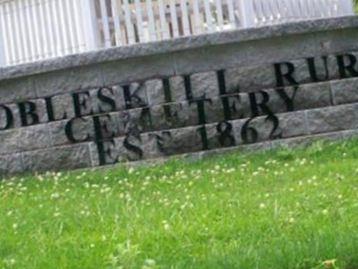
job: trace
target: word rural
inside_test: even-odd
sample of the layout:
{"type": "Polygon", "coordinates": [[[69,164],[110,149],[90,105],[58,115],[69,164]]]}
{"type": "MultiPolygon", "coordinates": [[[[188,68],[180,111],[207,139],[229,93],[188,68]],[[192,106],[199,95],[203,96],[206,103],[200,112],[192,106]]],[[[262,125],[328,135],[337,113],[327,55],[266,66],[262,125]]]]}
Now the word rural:
{"type": "Polygon", "coordinates": [[[211,72],[153,79],[146,81],[100,87],[96,89],[77,89],[72,92],[10,104],[0,104],[0,131],[44,124],[48,125],[53,138],[68,144],[92,142],[97,152],[99,165],[105,165],[123,161],[132,161],[146,158],[170,155],[252,143],[262,140],[278,139],[283,136],[279,114],[296,110],[296,101],[303,83],[316,83],[333,79],[340,79],[358,76],[357,59],[353,54],[345,54],[304,59],[303,68],[308,77],[300,78],[302,65],[299,72],[295,62],[276,63],[269,67],[272,74],[274,83],[270,87],[266,85],[255,89],[245,88],[239,83],[240,79],[232,75],[231,70],[219,70],[211,72]]]}

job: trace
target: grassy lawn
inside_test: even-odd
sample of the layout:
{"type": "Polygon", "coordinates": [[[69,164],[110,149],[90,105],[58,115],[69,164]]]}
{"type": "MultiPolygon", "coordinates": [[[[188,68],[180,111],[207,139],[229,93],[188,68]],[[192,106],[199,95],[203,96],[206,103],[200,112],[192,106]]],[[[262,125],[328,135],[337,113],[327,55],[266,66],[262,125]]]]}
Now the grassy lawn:
{"type": "Polygon", "coordinates": [[[63,268],[78,269],[177,268],[208,269],[233,268],[248,269],[327,268],[358,269],[358,140],[335,144],[317,143],[307,149],[281,150],[252,154],[237,153],[210,158],[200,161],[175,161],[149,168],[126,169],[119,167],[107,170],[26,176],[0,182],[0,268],[39,269],[58,269],[63,268]]]}

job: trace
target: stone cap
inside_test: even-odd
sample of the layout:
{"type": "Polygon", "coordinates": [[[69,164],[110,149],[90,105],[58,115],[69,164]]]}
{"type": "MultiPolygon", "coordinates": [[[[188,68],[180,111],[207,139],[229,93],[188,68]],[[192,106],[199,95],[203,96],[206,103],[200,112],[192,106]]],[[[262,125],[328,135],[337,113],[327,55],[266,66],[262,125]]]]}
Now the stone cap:
{"type": "Polygon", "coordinates": [[[254,28],[233,30],[180,38],[169,40],[156,42],[137,44],[94,51],[45,60],[32,63],[24,64],[2,68],[0,68],[0,81],[49,72],[65,69],[97,64],[100,63],[161,54],[167,54],[184,50],[203,48],[209,46],[243,42],[284,36],[303,34],[313,32],[320,32],[336,30],[347,28],[358,28],[358,16],[346,16],[346,17],[312,20],[266,26],[254,28]]]}

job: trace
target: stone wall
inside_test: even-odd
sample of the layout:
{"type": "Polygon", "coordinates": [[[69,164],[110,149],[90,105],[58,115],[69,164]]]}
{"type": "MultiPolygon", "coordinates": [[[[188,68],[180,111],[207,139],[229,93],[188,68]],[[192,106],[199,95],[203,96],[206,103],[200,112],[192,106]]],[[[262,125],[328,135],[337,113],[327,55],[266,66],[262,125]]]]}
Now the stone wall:
{"type": "Polygon", "coordinates": [[[358,127],[358,20],[354,17],[297,23],[263,28],[220,33],[149,44],[118,48],[15,67],[0,69],[0,174],[19,172],[83,168],[164,157],[172,155],[235,148],[245,146],[250,147],[271,146],[296,143],[321,137],[340,138],[354,135],[358,127]]]}

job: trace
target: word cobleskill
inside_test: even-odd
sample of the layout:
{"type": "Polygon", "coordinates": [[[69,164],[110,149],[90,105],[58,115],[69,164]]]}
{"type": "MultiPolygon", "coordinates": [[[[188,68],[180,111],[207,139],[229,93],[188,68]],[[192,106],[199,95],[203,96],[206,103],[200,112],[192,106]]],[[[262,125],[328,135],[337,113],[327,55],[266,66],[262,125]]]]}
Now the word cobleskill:
{"type": "MultiPolygon", "coordinates": [[[[138,159],[143,155],[142,149],[131,143],[132,138],[140,139],[140,133],[191,126],[198,126],[198,132],[201,138],[202,149],[207,150],[209,146],[205,125],[209,123],[217,123],[217,130],[221,146],[232,146],[236,144],[232,131],[232,126],[230,121],[238,119],[247,119],[247,124],[242,125],[241,136],[244,143],[254,143],[257,138],[257,131],[248,125],[252,119],[264,114],[273,127],[268,137],[272,139],[280,136],[279,131],[279,121],[275,114],[278,108],[269,105],[272,100],[279,99],[287,111],[294,111],[294,101],[300,82],[297,78],[295,65],[289,62],[273,64],[273,71],[276,81],[275,90],[244,93],[240,93],[240,85],[236,85],[228,90],[226,80],[226,70],[216,71],[216,96],[197,95],[197,91],[191,82],[191,75],[183,76],[184,92],[181,101],[173,99],[169,79],[165,78],[161,79],[163,103],[156,105],[148,104],[140,83],[104,87],[97,89],[76,91],[69,96],[70,103],[66,105],[66,109],[62,111],[63,105],[58,103],[57,96],[51,96],[36,100],[26,101],[15,104],[0,104],[0,130],[7,130],[12,128],[32,126],[38,124],[59,121],[66,121],[64,132],[68,140],[73,143],[79,143],[89,141],[95,141],[98,149],[100,164],[108,163],[105,155],[110,155],[110,147],[105,147],[106,143],[114,144],[113,137],[124,137],[123,146],[129,151],[135,152],[138,159]],[[38,104],[40,100],[44,104],[44,109],[39,109],[38,104]],[[289,91],[285,86],[294,86],[289,91]],[[15,122],[19,122],[21,126],[16,126],[15,122]]],[[[330,74],[327,57],[309,58],[305,60],[310,82],[318,82],[335,78],[336,74],[330,74]],[[318,71],[316,67],[319,62],[325,72],[318,71]]],[[[357,77],[358,71],[356,67],[357,58],[352,54],[334,56],[338,78],[357,77]]],[[[158,135],[158,145],[162,138],[158,135]]]]}
{"type": "MultiPolygon", "coordinates": [[[[17,127],[24,127],[53,121],[69,119],[75,117],[81,117],[100,113],[131,109],[137,107],[144,107],[149,106],[143,98],[139,95],[141,83],[135,83],[140,86],[136,88],[131,85],[122,85],[115,87],[105,87],[91,91],[74,92],[66,105],[66,109],[72,112],[60,111],[62,108],[56,98],[62,95],[51,96],[29,101],[19,102],[15,104],[0,104],[0,130],[6,130],[17,127]],[[45,109],[40,110],[36,101],[41,101],[46,104],[45,109]],[[121,98],[116,98],[116,91],[121,91],[121,98]],[[15,126],[15,122],[19,122],[19,126],[15,126]]],[[[310,77],[310,82],[316,82],[339,78],[358,77],[358,72],[357,59],[353,54],[335,55],[335,63],[338,71],[338,77],[333,77],[337,74],[330,74],[326,56],[318,58],[310,58],[306,59],[306,68],[310,77]],[[318,64],[323,65],[325,70],[324,74],[320,74],[316,67],[318,64]]],[[[299,85],[301,82],[296,76],[295,63],[286,62],[284,63],[278,63],[273,65],[276,83],[276,88],[299,85]]],[[[237,93],[241,85],[237,85],[232,89],[225,89],[223,85],[225,78],[225,71],[218,71],[218,95],[224,95],[232,92],[237,93]],[[222,74],[220,79],[220,73],[222,74]]],[[[182,77],[185,82],[185,96],[188,101],[194,99],[196,89],[191,87],[190,82],[190,75],[182,77]]],[[[164,100],[169,103],[177,101],[171,98],[170,87],[168,84],[168,79],[163,79],[163,92],[164,100]]]]}

